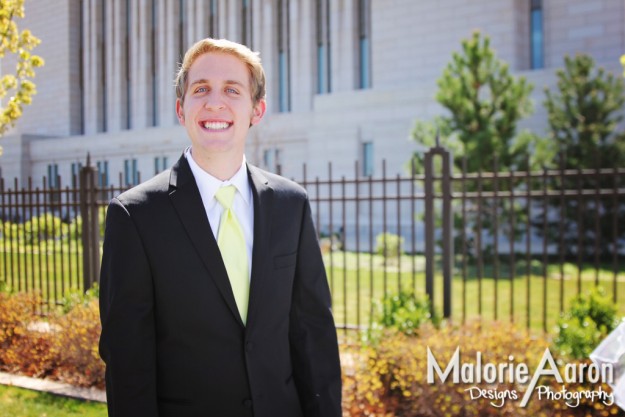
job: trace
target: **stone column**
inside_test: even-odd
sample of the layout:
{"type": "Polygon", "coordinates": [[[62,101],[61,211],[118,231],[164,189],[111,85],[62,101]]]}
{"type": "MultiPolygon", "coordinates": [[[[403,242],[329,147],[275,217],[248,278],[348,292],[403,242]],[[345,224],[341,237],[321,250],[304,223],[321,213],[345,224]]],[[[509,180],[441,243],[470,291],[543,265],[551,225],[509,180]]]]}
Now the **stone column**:
{"type": "Polygon", "coordinates": [[[84,108],[85,124],[85,134],[91,134],[103,131],[103,64],[102,54],[104,46],[104,41],[102,38],[102,9],[101,2],[94,0],[86,0],[84,6],[83,12],[84,32],[84,53],[83,57],[85,98],[84,108]]]}
{"type": "Polygon", "coordinates": [[[356,5],[354,0],[330,1],[330,22],[331,64],[330,75],[332,88],[332,92],[353,90],[356,86],[357,80],[358,50],[357,34],[356,5]]]}
{"type": "Polygon", "coordinates": [[[177,125],[178,121],[175,112],[175,105],[176,97],[173,85],[173,81],[178,68],[179,41],[178,32],[178,9],[177,4],[178,0],[158,0],[158,27],[163,29],[158,30],[157,45],[158,57],[157,61],[159,70],[157,112],[158,110],[160,126],[164,127],[177,125]]]}
{"type": "Polygon", "coordinates": [[[127,87],[126,42],[126,2],[123,0],[109,0],[106,4],[106,30],[106,88],[108,93],[106,106],[107,124],[107,131],[112,132],[116,132],[127,128],[127,87]]]}
{"type": "Polygon", "coordinates": [[[290,0],[290,32],[289,36],[291,61],[291,82],[292,112],[310,111],[312,107],[312,97],[315,93],[316,62],[314,58],[316,53],[315,11],[314,2],[307,0],[290,0]]]}

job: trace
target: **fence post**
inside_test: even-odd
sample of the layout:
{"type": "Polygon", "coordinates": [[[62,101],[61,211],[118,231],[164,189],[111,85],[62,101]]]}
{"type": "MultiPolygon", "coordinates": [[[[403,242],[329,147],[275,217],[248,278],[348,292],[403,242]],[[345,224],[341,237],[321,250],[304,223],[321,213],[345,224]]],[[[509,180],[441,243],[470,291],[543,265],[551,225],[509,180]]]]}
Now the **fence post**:
{"type": "Polygon", "coordinates": [[[80,201],[80,212],[82,219],[82,237],[83,259],[83,290],[85,291],[91,288],[94,282],[98,281],[100,265],[99,232],[99,224],[98,213],[96,180],[97,170],[90,163],[90,155],[87,155],[87,161],[86,166],[81,169],[79,185],[80,189],[79,195],[80,201]]]}
{"type": "Polygon", "coordinates": [[[442,159],[441,192],[442,204],[442,229],[441,233],[442,243],[443,301],[443,316],[447,318],[451,316],[451,295],[453,258],[454,254],[453,247],[453,226],[451,204],[451,156],[449,152],[438,144],[437,137],[437,146],[430,148],[425,154],[425,182],[424,186],[425,198],[425,255],[426,293],[430,299],[433,314],[435,304],[434,293],[434,278],[436,247],[435,225],[436,221],[434,202],[436,197],[434,187],[435,174],[433,164],[433,155],[440,155],[442,159]]]}

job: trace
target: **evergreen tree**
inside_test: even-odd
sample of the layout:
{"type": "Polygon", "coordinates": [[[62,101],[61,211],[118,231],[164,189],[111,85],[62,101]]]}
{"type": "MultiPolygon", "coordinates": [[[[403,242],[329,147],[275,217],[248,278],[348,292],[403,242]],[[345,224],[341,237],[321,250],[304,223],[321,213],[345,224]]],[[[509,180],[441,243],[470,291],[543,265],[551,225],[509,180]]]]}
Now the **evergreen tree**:
{"type": "MultiPolygon", "coordinates": [[[[532,104],[529,97],[533,87],[524,77],[515,77],[510,74],[508,64],[497,58],[490,44],[490,38],[476,31],[470,39],[463,40],[461,52],[455,52],[438,82],[437,100],[449,113],[436,118],[431,122],[417,122],[412,134],[414,140],[427,148],[433,146],[436,135],[440,135],[441,145],[452,153],[454,168],[471,174],[480,171],[510,171],[527,168],[528,155],[532,154],[532,163],[537,163],[548,158],[550,149],[546,141],[526,131],[518,133],[517,126],[520,120],[532,112],[532,104]]],[[[515,207],[510,207],[510,201],[487,199],[478,204],[473,200],[467,200],[467,216],[461,218],[461,213],[455,212],[456,246],[460,244],[459,239],[463,224],[469,241],[476,239],[477,233],[485,232],[493,236],[495,227],[509,238],[521,236],[521,225],[526,221],[525,213],[515,200],[515,207]],[[513,213],[515,217],[515,227],[513,231],[510,220],[513,213]]],[[[492,181],[483,181],[479,187],[475,180],[465,183],[467,191],[476,191],[480,186],[482,191],[492,191],[495,187],[492,181]]],[[[422,172],[424,153],[416,152],[413,158],[417,171],[422,172]]],[[[502,182],[497,185],[498,190],[516,187],[517,183],[502,182]]],[[[489,252],[492,248],[489,244],[483,244],[480,250],[489,252]]]]}
{"type": "Polygon", "coordinates": [[[614,131],[623,119],[622,109],[625,102],[625,85],[623,81],[601,68],[595,69],[593,59],[586,55],[579,55],[574,58],[565,57],[565,68],[557,71],[557,92],[545,89],[546,99],[544,103],[548,113],[549,131],[549,138],[556,143],[559,150],[564,153],[564,168],[594,168],[622,166],[625,161],[625,133],[614,131]]]}
{"type": "MultiPolygon", "coordinates": [[[[544,104],[548,112],[549,138],[557,147],[560,153],[559,166],[565,169],[594,169],[618,167],[625,167],[625,133],[622,128],[625,99],[625,82],[602,68],[595,68],[593,59],[585,54],[574,57],[565,57],[565,67],[557,72],[558,81],[556,92],[545,89],[546,97],[544,104]]],[[[619,226],[625,223],[625,204],[622,198],[616,202],[606,198],[580,199],[550,199],[552,213],[557,214],[557,218],[550,222],[547,230],[538,229],[540,233],[557,240],[563,239],[568,253],[572,255],[581,236],[582,247],[577,249],[588,255],[593,254],[597,243],[601,254],[605,257],[612,253],[614,241],[614,215],[619,226]],[[584,215],[580,220],[579,209],[584,215]]],[[[565,189],[574,186],[592,190],[603,189],[609,190],[623,186],[623,181],[613,176],[603,176],[595,178],[589,178],[577,184],[569,184],[564,180],[552,186],[565,189]]],[[[625,236],[621,230],[620,236],[625,236]]]]}
{"type": "MultiPolygon", "coordinates": [[[[496,57],[488,37],[475,32],[471,38],[462,41],[462,51],[454,53],[437,84],[439,88],[436,97],[437,101],[449,111],[448,115],[435,118],[432,123],[417,122],[412,134],[414,140],[427,147],[434,145],[435,131],[440,132],[442,145],[453,152],[455,168],[462,169],[463,158],[467,158],[467,172],[475,172],[481,170],[492,171],[497,159],[500,170],[508,171],[525,165],[529,149],[538,157],[545,154],[546,148],[543,140],[527,132],[517,133],[518,122],[532,112],[532,104],[529,97],[533,87],[524,77],[514,77],[510,74],[508,65],[496,57]]],[[[422,165],[423,153],[416,153],[415,158],[418,166],[422,165]]]]}

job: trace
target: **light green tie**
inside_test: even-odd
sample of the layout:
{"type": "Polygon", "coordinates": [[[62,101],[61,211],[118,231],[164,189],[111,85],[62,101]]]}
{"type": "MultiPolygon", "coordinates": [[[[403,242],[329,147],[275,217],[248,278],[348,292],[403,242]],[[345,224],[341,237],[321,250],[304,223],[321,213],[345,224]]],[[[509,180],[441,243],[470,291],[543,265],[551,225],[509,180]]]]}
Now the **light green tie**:
{"type": "Polygon", "coordinates": [[[237,306],[244,324],[246,323],[249,297],[249,284],[247,250],[245,239],[240,225],[232,209],[232,205],[236,191],[235,187],[231,185],[219,189],[216,193],[215,197],[219,203],[223,206],[224,210],[221,217],[217,241],[226,269],[231,285],[237,306]]]}

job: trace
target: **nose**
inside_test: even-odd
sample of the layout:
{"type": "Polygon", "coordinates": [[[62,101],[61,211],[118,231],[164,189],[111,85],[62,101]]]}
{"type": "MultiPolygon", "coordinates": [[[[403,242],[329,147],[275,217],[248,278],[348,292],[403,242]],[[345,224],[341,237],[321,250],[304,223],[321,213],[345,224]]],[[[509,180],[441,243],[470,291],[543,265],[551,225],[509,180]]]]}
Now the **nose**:
{"type": "Polygon", "coordinates": [[[220,110],[226,107],[222,99],[219,94],[215,93],[210,93],[212,94],[207,95],[206,100],[204,104],[204,107],[208,110],[213,110],[211,111],[220,110]]]}

